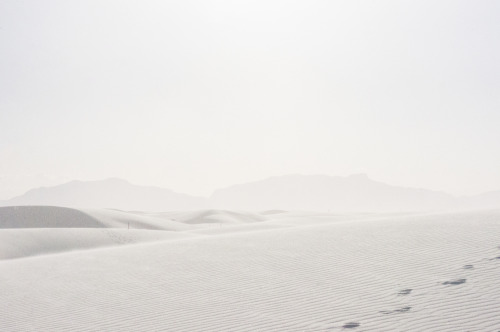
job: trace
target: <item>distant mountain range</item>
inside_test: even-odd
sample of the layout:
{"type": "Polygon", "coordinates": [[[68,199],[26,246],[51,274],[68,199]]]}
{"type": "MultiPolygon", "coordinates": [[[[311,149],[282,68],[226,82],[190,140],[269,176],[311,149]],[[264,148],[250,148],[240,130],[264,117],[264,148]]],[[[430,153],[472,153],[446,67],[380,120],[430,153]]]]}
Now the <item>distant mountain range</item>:
{"type": "Polygon", "coordinates": [[[209,208],[262,211],[275,209],[344,212],[383,212],[428,211],[500,208],[500,191],[491,192],[480,195],[467,197],[456,197],[446,193],[423,189],[399,187],[372,180],[362,173],[345,177],[340,177],[321,175],[286,175],[216,190],[210,198],[197,197],[174,192],[164,188],[134,185],[122,179],[108,179],[100,181],[74,181],[54,187],[44,187],[31,190],[23,195],[4,201],[0,201],[0,206],[33,205],[48,205],[70,207],[84,207],[111,208],[132,211],[156,211],[193,210],[209,208]]]}
{"type": "Polygon", "coordinates": [[[292,175],[280,177],[275,177],[260,181],[231,187],[215,191],[211,199],[213,204],[218,207],[229,206],[235,209],[249,210],[260,209],[290,209],[295,207],[300,210],[321,211],[364,212],[432,210],[447,208],[453,204],[454,200],[452,196],[444,193],[420,189],[397,187],[374,181],[362,174],[345,177],[336,177],[321,175],[292,175]]]}
{"type": "Polygon", "coordinates": [[[154,211],[187,210],[204,208],[207,202],[205,198],[196,197],[174,192],[164,188],[134,185],[124,180],[113,178],[99,181],[73,181],[61,185],[50,187],[43,187],[31,190],[20,196],[4,201],[0,201],[0,206],[31,205],[47,205],[67,207],[82,207],[111,208],[123,210],[154,211]]]}

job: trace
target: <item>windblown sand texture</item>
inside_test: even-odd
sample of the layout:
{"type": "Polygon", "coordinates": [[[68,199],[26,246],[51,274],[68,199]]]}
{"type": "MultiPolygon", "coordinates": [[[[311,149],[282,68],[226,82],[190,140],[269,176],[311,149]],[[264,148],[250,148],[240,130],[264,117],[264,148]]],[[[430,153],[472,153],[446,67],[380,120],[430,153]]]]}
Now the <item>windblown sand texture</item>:
{"type": "Polygon", "coordinates": [[[424,215],[396,214],[340,215],[306,212],[266,211],[248,213],[218,210],[189,212],[149,213],[45,207],[0,207],[0,331],[454,331],[500,331],[500,211],[424,215]]]}

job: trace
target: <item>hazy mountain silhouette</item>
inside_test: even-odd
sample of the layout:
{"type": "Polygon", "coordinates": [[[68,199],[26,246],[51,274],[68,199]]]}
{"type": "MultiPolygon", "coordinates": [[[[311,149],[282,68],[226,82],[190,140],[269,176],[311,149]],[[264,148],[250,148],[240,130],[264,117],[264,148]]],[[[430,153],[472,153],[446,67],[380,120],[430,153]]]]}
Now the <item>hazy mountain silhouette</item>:
{"type": "Polygon", "coordinates": [[[0,202],[0,206],[29,205],[50,205],[68,207],[84,207],[111,208],[127,210],[159,211],[200,209],[206,207],[206,199],[174,192],[164,188],[134,185],[124,180],[113,178],[99,181],[74,181],[64,184],[52,187],[44,187],[31,190],[22,195],[6,201],[0,202]]]}
{"type": "Polygon", "coordinates": [[[83,207],[112,208],[124,210],[161,211],[184,210],[195,210],[209,208],[260,211],[277,209],[342,212],[387,212],[486,209],[500,208],[500,191],[491,192],[475,196],[458,198],[446,193],[423,189],[399,187],[372,180],[362,173],[345,177],[318,175],[286,175],[216,190],[210,198],[196,197],[171,191],[163,188],[133,185],[124,180],[110,179],[99,181],[74,181],[58,186],[33,189],[22,195],[9,200],[0,202],[0,206],[31,205],[50,205],[68,207],[83,207]]]}
{"type": "Polygon", "coordinates": [[[288,210],[334,211],[343,212],[371,212],[426,211],[452,208],[455,202],[454,197],[445,193],[422,189],[398,187],[371,180],[365,174],[357,174],[346,177],[337,177],[321,175],[290,175],[271,178],[251,183],[238,185],[216,191],[211,198],[211,204],[217,207],[230,207],[234,209],[251,210],[283,209],[288,210]]]}

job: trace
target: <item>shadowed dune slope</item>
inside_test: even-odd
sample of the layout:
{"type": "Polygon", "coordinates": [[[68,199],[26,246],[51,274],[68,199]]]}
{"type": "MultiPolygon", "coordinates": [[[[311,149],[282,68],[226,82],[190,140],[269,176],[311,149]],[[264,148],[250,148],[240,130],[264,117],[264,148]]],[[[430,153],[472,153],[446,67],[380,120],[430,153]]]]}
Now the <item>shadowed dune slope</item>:
{"type": "Polygon", "coordinates": [[[47,206],[14,206],[12,207],[0,207],[0,228],[4,229],[9,228],[102,228],[106,227],[101,221],[79,210],[70,208],[47,206]]]}
{"type": "Polygon", "coordinates": [[[0,229],[17,228],[124,228],[145,229],[168,230],[186,230],[190,228],[189,226],[170,219],[161,218],[157,218],[149,216],[139,216],[136,214],[117,210],[97,209],[80,209],[51,206],[15,206],[11,207],[0,207],[0,229]]]}

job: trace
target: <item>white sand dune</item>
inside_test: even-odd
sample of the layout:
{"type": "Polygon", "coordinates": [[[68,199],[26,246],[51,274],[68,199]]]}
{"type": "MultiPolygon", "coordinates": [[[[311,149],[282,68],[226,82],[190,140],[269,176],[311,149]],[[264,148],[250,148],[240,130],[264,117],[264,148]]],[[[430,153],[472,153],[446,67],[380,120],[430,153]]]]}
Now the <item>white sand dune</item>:
{"type": "Polygon", "coordinates": [[[160,216],[152,215],[136,212],[129,212],[116,210],[102,209],[82,209],[80,210],[100,221],[104,225],[109,228],[122,228],[145,229],[158,230],[181,231],[191,229],[192,227],[167,216],[160,216]]]}
{"type": "Polygon", "coordinates": [[[122,228],[145,229],[168,230],[186,230],[191,228],[185,224],[177,222],[168,218],[161,218],[116,210],[102,209],[82,209],[48,206],[15,206],[13,207],[0,207],[0,229],[3,228],[122,228]]]}
{"type": "Polygon", "coordinates": [[[127,245],[150,241],[177,239],[193,236],[189,233],[180,232],[194,227],[166,218],[159,218],[116,210],[96,209],[81,209],[47,206],[22,206],[20,207],[0,207],[0,259],[18,258],[78,250],[120,245],[127,245]]]}
{"type": "MultiPolygon", "coordinates": [[[[17,206],[15,207],[0,207],[0,260],[66,252],[70,251],[138,243],[151,241],[179,239],[207,234],[238,231],[238,229],[221,228],[221,224],[244,224],[267,219],[258,214],[216,210],[206,210],[182,212],[158,213],[133,212],[105,209],[83,209],[49,206],[17,206]],[[183,232],[191,229],[192,233],[183,232]],[[210,226],[220,226],[215,228],[210,226]]],[[[247,232],[252,229],[242,228],[241,231],[247,232]]],[[[276,228],[276,226],[270,225],[264,228],[276,228]]]]}
{"type": "MultiPolygon", "coordinates": [[[[210,232],[200,224],[185,224],[189,229],[177,232],[187,237],[175,240],[156,238],[150,243],[140,242],[151,238],[146,233],[173,233],[162,231],[148,231],[132,245],[104,247],[83,251],[69,251],[59,254],[0,261],[0,331],[496,331],[500,330],[500,210],[468,213],[430,215],[348,216],[288,212],[264,214],[261,222],[220,224],[221,231],[210,232]],[[203,230],[207,232],[203,235],[194,235],[203,230]]],[[[85,235],[90,240],[103,234],[89,232],[85,235]]],[[[0,232],[20,230],[5,229],[0,232]]],[[[43,229],[49,232],[57,229],[43,229]]]]}
{"type": "Polygon", "coordinates": [[[152,241],[162,241],[189,237],[190,233],[179,232],[115,229],[64,228],[48,229],[47,228],[35,229],[30,228],[28,229],[6,229],[0,230],[0,260],[66,252],[75,250],[92,249],[103,247],[133,244],[152,241]]]}
{"type": "Polygon", "coordinates": [[[268,220],[268,218],[261,214],[248,212],[240,212],[221,210],[210,209],[208,210],[204,210],[184,212],[175,212],[156,214],[157,215],[167,216],[171,219],[179,221],[186,224],[208,224],[212,223],[221,224],[241,224],[257,222],[268,220]]]}

